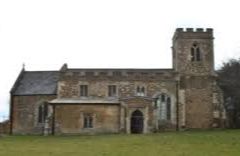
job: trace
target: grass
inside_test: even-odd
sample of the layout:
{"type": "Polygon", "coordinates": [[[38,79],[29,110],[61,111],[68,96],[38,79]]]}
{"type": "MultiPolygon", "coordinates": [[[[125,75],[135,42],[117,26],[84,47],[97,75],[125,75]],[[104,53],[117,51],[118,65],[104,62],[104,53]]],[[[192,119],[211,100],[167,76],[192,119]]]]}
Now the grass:
{"type": "Polygon", "coordinates": [[[86,136],[50,136],[46,137],[40,136],[10,136],[0,137],[0,156],[240,156],[240,130],[225,130],[223,131],[203,131],[181,132],[170,132],[154,134],[140,135],[108,135],[86,136]]]}

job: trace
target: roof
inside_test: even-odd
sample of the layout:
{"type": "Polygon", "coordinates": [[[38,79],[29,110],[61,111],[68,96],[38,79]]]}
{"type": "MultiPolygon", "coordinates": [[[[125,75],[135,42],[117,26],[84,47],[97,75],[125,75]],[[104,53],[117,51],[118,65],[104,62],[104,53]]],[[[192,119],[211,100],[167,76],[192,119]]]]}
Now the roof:
{"type": "Polygon", "coordinates": [[[52,95],[57,93],[57,84],[59,77],[59,72],[57,71],[24,71],[20,74],[22,75],[17,79],[16,83],[11,91],[12,95],[52,95]]]}
{"type": "Polygon", "coordinates": [[[159,69],[135,68],[137,69],[131,68],[71,68],[69,69],[65,63],[60,71],[27,71],[23,68],[18,77],[11,90],[11,94],[14,95],[56,95],[57,93],[57,84],[60,76],[60,72],[66,71],[79,72],[125,72],[123,73],[129,72],[150,73],[170,73],[172,74],[177,73],[172,69],[159,69]]]}
{"type": "Polygon", "coordinates": [[[60,99],[55,99],[49,102],[49,103],[54,104],[119,104],[120,102],[116,99],[103,99],[101,98],[97,99],[93,99],[85,98],[87,99],[73,98],[58,98],[60,99]]]}
{"type": "Polygon", "coordinates": [[[50,101],[48,102],[51,104],[119,104],[122,102],[120,101],[125,101],[133,99],[139,99],[148,100],[152,101],[153,99],[153,98],[138,96],[132,96],[134,97],[120,98],[122,99],[116,98],[109,98],[111,97],[105,98],[88,97],[72,98],[57,98],[50,101]]]}
{"type": "Polygon", "coordinates": [[[157,68],[69,68],[66,70],[71,71],[88,71],[90,72],[99,71],[97,72],[102,71],[117,71],[122,72],[120,71],[133,72],[174,72],[176,71],[172,68],[165,68],[161,69],[157,68]]]}

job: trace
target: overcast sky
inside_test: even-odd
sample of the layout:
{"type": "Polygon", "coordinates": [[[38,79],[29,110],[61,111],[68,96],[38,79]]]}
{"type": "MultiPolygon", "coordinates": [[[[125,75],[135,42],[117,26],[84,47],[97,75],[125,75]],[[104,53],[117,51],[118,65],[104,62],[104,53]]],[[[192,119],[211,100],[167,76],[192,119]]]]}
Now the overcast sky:
{"type": "Polygon", "coordinates": [[[193,27],[214,28],[215,42],[215,67],[220,67],[222,62],[231,58],[236,58],[240,57],[240,22],[239,18],[240,12],[239,8],[240,4],[239,0],[201,0],[196,1],[192,0],[168,0],[164,1],[158,0],[78,0],[43,0],[39,1],[33,0],[0,0],[0,49],[1,55],[0,66],[1,70],[0,83],[0,120],[2,120],[2,116],[8,116],[9,108],[9,92],[22,67],[23,62],[26,64],[26,70],[59,70],[63,63],[68,63],[69,67],[84,68],[171,68],[172,64],[171,53],[171,39],[176,28],[179,27],[193,27]]]}

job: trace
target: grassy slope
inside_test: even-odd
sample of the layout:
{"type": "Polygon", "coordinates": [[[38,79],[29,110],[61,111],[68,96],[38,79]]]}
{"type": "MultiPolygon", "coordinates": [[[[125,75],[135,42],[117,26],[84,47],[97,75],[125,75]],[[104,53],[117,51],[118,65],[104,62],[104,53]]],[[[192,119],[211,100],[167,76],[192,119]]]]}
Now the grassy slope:
{"type": "Polygon", "coordinates": [[[226,131],[213,131],[191,132],[178,132],[180,133],[172,132],[155,134],[143,135],[110,135],[88,136],[57,136],[53,137],[31,136],[9,136],[0,138],[0,156],[49,156],[47,155],[56,156],[77,156],[75,155],[84,156],[104,156],[108,155],[117,156],[179,156],[233,156],[240,156],[240,130],[228,130],[226,131]]]}

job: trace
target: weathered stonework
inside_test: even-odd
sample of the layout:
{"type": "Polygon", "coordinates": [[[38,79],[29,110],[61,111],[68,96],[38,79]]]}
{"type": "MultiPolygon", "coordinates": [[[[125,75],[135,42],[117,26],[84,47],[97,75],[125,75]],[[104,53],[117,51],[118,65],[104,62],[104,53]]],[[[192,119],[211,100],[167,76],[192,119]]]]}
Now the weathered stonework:
{"type": "Polygon", "coordinates": [[[88,105],[90,104],[74,105],[65,104],[61,105],[56,105],[55,108],[55,134],[74,134],[85,133],[89,134],[102,133],[117,133],[119,132],[120,120],[120,109],[119,105],[113,105],[109,104],[109,105],[94,104],[88,105]],[[93,128],[84,128],[83,119],[83,113],[92,113],[93,115],[93,128]]]}
{"type": "Polygon", "coordinates": [[[225,117],[225,112],[223,106],[222,93],[216,82],[216,75],[214,70],[213,51],[213,32],[211,28],[206,30],[200,29],[194,30],[189,28],[187,29],[177,29],[173,38],[173,69],[77,69],[69,68],[64,64],[60,71],[44,72],[30,72],[22,71],[13,88],[11,93],[11,132],[15,134],[54,134],[58,135],[65,134],[86,134],[109,133],[147,133],[170,130],[199,129],[204,129],[224,127],[225,117]],[[114,86],[113,97],[109,93],[109,86],[114,86]],[[47,107],[39,107],[47,101],[47,107]],[[43,119],[44,123],[40,123],[38,118],[43,119]],[[46,112],[43,117],[39,112],[46,112]]]}
{"type": "Polygon", "coordinates": [[[42,134],[43,132],[43,128],[44,124],[42,123],[38,123],[38,110],[39,106],[43,104],[56,98],[56,95],[40,95],[34,96],[31,95],[27,96],[14,96],[13,99],[13,105],[12,124],[12,133],[17,134],[42,134]]]}

